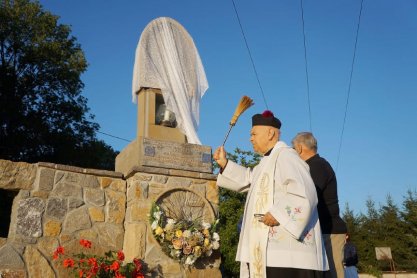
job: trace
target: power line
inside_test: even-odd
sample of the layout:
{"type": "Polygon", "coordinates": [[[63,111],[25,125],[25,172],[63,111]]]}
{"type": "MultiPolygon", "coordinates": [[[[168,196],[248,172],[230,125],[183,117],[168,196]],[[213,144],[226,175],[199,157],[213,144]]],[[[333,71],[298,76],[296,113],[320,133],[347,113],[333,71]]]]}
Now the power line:
{"type": "Polygon", "coordinates": [[[248,53],[250,58],[255,75],[263,98],[264,104],[265,102],[266,109],[269,109],[267,103],[259,77],[256,69],[255,64],[253,60],[249,46],[244,32],[240,19],[236,6],[234,0],[232,0],[233,5],[236,16],[243,36],[248,53]]]}
{"type": "Polygon", "coordinates": [[[361,0],[361,4],[358,19],[356,34],[353,56],[352,60],[351,67],[349,82],[347,96],[345,107],[344,119],[343,120],[342,128],[338,153],[336,167],[336,173],[338,169],[338,168],[343,138],[346,120],[349,101],[350,96],[352,79],[355,60],[356,56],[356,52],[358,39],[361,17],[363,5],[363,0],[361,0]]]}
{"type": "Polygon", "coordinates": [[[304,50],[305,68],[306,80],[307,90],[308,108],[309,116],[310,130],[312,133],[312,118],[311,114],[310,95],[309,77],[308,70],[307,54],[306,45],[306,41],[305,26],[304,17],[303,0],[300,0],[301,8],[301,14],[302,24],[303,34],[304,50]]]}
{"type": "Polygon", "coordinates": [[[121,140],[129,142],[131,142],[131,140],[129,140],[116,136],[103,132],[98,131],[96,132],[110,137],[111,137],[121,140]]]}

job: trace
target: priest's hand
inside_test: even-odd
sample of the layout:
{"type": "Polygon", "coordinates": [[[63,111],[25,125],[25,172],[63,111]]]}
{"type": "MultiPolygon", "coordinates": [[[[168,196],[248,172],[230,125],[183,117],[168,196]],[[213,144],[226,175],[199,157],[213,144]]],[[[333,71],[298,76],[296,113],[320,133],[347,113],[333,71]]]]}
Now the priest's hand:
{"type": "Polygon", "coordinates": [[[226,165],[228,160],[227,161],[226,154],[227,154],[223,146],[221,146],[217,148],[213,155],[213,159],[217,162],[222,169],[225,168],[226,165]]]}
{"type": "Polygon", "coordinates": [[[279,224],[279,222],[274,218],[270,212],[267,212],[262,218],[260,221],[264,223],[265,225],[273,227],[271,226],[278,226],[279,224]]]}

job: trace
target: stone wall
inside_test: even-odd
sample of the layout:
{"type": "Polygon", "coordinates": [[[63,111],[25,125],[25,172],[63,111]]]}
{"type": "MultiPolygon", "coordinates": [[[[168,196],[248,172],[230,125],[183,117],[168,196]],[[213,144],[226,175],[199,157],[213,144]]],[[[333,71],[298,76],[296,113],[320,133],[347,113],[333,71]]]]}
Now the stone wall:
{"type": "Polygon", "coordinates": [[[156,201],[163,193],[173,188],[189,190],[205,198],[216,216],[218,213],[218,189],[213,175],[182,171],[157,168],[143,167],[137,172],[127,179],[127,208],[125,226],[126,231],[124,245],[124,249],[126,258],[131,259],[135,257],[144,258],[145,262],[152,266],[160,265],[164,277],[213,277],[221,277],[219,269],[221,258],[214,256],[213,260],[195,268],[191,272],[183,268],[176,262],[163,253],[157,242],[153,237],[149,221],[149,213],[152,203],[156,201]]]}
{"type": "Polygon", "coordinates": [[[123,248],[126,193],[126,181],[122,179],[122,175],[114,172],[79,168],[47,163],[28,164],[0,160],[0,188],[19,191],[13,202],[11,219],[8,237],[2,239],[0,249],[0,272],[5,277],[25,277],[25,275],[32,277],[66,277],[65,273],[51,261],[53,251],[60,245],[64,245],[69,252],[80,252],[79,239],[84,238],[90,240],[95,243],[92,251],[98,254],[102,254],[109,250],[119,250],[123,248]]]}
{"type": "Polygon", "coordinates": [[[159,267],[161,277],[221,277],[218,267],[221,259],[217,258],[200,269],[186,270],[163,253],[154,239],[148,221],[148,216],[151,205],[161,193],[173,187],[183,187],[192,190],[205,197],[216,214],[218,207],[218,193],[214,175],[150,167],[138,169],[125,179],[122,174],[116,172],[81,168],[47,163],[32,164],[0,160],[0,189],[18,192],[13,202],[8,238],[0,238],[0,277],[69,277],[69,273],[51,259],[53,252],[59,244],[65,247],[68,254],[81,253],[79,241],[82,237],[93,242],[91,253],[101,255],[110,250],[124,250],[127,262],[135,257],[144,259],[150,268],[159,267]]]}

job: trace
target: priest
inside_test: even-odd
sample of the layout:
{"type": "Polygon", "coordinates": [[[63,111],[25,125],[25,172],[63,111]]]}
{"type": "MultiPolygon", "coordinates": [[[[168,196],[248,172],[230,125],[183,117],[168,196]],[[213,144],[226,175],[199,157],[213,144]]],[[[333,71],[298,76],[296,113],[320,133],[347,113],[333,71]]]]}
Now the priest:
{"type": "Polygon", "coordinates": [[[221,168],[217,181],[218,186],[241,192],[247,191],[247,196],[236,259],[241,262],[240,277],[286,277],[298,278],[321,277],[328,268],[328,264],[321,233],[317,209],[317,196],[314,184],[310,175],[308,166],[293,149],[280,140],[281,121],[269,110],[261,114],[255,114],[252,118],[252,126],[250,138],[254,151],[263,155],[261,161],[254,169],[246,168],[228,160],[223,146],[217,148],[213,156],[221,168]]]}

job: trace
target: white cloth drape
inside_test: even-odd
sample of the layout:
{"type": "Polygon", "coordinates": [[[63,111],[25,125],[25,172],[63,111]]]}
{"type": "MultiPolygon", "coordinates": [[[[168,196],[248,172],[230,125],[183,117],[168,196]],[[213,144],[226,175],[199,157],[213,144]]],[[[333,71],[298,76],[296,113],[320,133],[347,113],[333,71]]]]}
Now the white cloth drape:
{"type": "Polygon", "coordinates": [[[160,17],[150,22],[143,31],[137,47],[133,74],[132,91],[133,102],[137,102],[137,93],[142,88],[156,88],[161,89],[164,100],[167,106],[167,109],[175,113],[179,129],[187,136],[188,143],[201,144],[197,134],[197,130],[199,123],[199,106],[200,100],[208,88],[208,84],[203,66],[197,50],[191,37],[185,29],[176,21],[170,18],[164,17],[160,17]]]}

